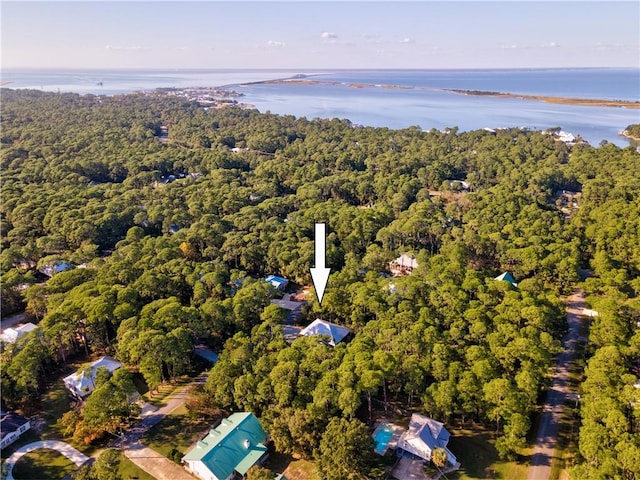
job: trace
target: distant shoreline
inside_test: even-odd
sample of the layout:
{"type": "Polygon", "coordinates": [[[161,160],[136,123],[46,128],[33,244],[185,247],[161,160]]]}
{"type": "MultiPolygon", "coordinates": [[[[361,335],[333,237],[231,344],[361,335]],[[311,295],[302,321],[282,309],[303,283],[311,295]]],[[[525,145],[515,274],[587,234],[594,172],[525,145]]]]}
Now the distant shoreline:
{"type": "Polygon", "coordinates": [[[443,89],[443,91],[465,95],[484,96],[508,98],[517,98],[544,102],[549,103],[573,105],[629,108],[640,109],[640,101],[615,100],[593,99],[536,95],[517,94],[509,93],[485,91],[452,89],[443,89]]]}
{"type": "Polygon", "coordinates": [[[514,98],[558,104],[585,106],[640,109],[640,101],[620,100],[591,99],[537,95],[520,94],[488,91],[436,88],[421,87],[397,85],[375,84],[311,79],[301,75],[289,78],[242,83],[241,86],[256,85],[285,85],[289,84],[296,85],[312,85],[345,86],[352,88],[376,88],[406,90],[429,90],[440,91],[464,95],[485,96],[500,98],[514,98]]]}
{"type": "Polygon", "coordinates": [[[285,85],[289,84],[298,85],[308,85],[347,86],[353,88],[380,88],[393,89],[416,90],[421,88],[417,87],[396,85],[386,85],[352,82],[348,82],[325,80],[316,80],[297,76],[292,78],[269,80],[243,83],[239,85],[245,86],[250,85],[268,84],[285,85]]]}
{"type": "Polygon", "coordinates": [[[619,133],[619,134],[624,137],[634,141],[640,143],[640,137],[634,136],[629,133],[628,130],[624,130],[619,133]]]}

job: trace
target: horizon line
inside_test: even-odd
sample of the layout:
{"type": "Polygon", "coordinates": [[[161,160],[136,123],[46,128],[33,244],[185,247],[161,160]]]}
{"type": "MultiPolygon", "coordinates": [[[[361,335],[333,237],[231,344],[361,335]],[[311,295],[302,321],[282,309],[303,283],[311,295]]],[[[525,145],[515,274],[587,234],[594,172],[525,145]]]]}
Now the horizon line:
{"type": "Polygon", "coordinates": [[[115,70],[131,71],[138,70],[191,71],[304,71],[322,71],[326,70],[335,71],[391,70],[396,71],[402,70],[411,71],[440,70],[546,70],[573,69],[633,69],[640,70],[640,65],[634,66],[516,66],[512,67],[506,66],[476,67],[383,67],[278,67],[271,68],[265,67],[92,67],[74,66],[54,67],[48,66],[44,67],[38,66],[0,66],[0,71],[7,70],[115,70]]]}

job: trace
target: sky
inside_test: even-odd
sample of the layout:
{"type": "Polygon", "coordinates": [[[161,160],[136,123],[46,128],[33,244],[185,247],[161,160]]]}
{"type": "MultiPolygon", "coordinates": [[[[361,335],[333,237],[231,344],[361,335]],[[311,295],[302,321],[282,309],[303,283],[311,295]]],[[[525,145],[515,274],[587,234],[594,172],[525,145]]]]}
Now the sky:
{"type": "Polygon", "coordinates": [[[635,0],[618,2],[577,1],[559,2],[524,1],[470,2],[442,1],[285,1],[199,1],[195,2],[131,1],[14,2],[3,0],[0,4],[1,25],[0,64],[3,68],[231,68],[263,69],[284,68],[309,69],[350,68],[473,68],[640,67],[640,2],[635,0]]]}

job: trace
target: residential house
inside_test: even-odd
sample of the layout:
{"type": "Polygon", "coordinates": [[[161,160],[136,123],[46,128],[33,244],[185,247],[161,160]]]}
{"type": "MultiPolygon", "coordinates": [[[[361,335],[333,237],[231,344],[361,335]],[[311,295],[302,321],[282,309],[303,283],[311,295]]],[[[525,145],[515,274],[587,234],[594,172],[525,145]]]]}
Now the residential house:
{"type": "Polygon", "coordinates": [[[302,328],[297,326],[289,325],[283,325],[283,335],[285,340],[289,342],[293,342],[295,340],[300,336],[302,328]]]}
{"type": "Polygon", "coordinates": [[[105,356],[92,363],[89,367],[83,368],[63,379],[66,388],[73,396],[79,399],[85,399],[96,387],[95,383],[97,371],[101,367],[105,368],[111,373],[122,367],[121,363],[108,356],[105,356]]]}
{"type": "Polygon", "coordinates": [[[34,324],[30,322],[14,328],[7,328],[0,336],[0,340],[6,343],[14,343],[18,341],[21,337],[27,333],[32,331],[39,327],[34,324]]]}
{"type": "Polygon", "coordinates": [[[76,266],[72,263],[63,261],[59,260],[61,261],[56,261],[46,265],[38,271],[49,277],[53,277],[55,274],[74,269],[76,266]]]}
{"type": "Polygon", "coordinates": [[[238,476],[243,477],[252,466],[262,463],[268,455],[266,445],[267,435],[259,421],[252,413],[244,412],[238,412],[224,419],[218,427],[211,429],[207,436],[198,442],[182,459],[182,463],[189,472],[203,480],[228,480],[238,476]]]}
{"type": "Polygon", "coordinates": [[[451,188],[469,191],[471,187],[470,183],[460,180],[449,180],[449,185],[451,188]]]}
{"type": "Polygon", "coordinates": [[[288,279],[281,277],[279,277],[274,275],[270,275],[265,278],[265,281],[269,283],[277,289],[281,291],[284,291],[288,284],[288,279]]]}
{"type": "Polygon", "coordinates": [[[302,308],[306,302],[293,300],[291,294],[284,294],[283,299],[272,299],[271,304],[277,305],[283,309],[288,311],[287,320],[289,322],[293,322],[299,318],[302,314],[302,308]]]}
{"type": "Polygon", "coordinates": [[[572,133],[563,131],[562,130],[557,133],[557,139],[567,144],[575,144],[576,140],[577,140],[575,136],[572,133]]]}
{"type": "Polygon", "coordinates": [[[431,461],[431,456],[433,451],[438,448],[442,448],[446,452],[449,464],[453,466],[459,466],[456,457],[447,447],[450,436],[443,423],[423,415],[414,413],[411,418],[408,430],[403,433],[397,443],[397,453],[399,456],[410,455],[417,457],[427,462],[431,461]]]}
{"type": "Polygon", "coordinates": [[[320,319],[316,319],[309,325],[300,331],[300,335],[306,336],[317,335],[324,335],[329,337],[329,343],[332,347],[336,345],[347,338],[351,332],[348,328],[331,323],[320,319]]]}
{"type": "Polygon", "coordinates": [[[30,429],[30,421],[26,418],[13,412],[9,412],[1,416],[0,423],[0,448],[3,449],[13,443],[25,432],[30,429]]]}
{"type": "Polygon", "coordinates": [[[495,280],[500,281],[505,281],[511,284],[515,287],[517,287],[517,284],[513,276],[508,272],[505,272],[500,275],[496,277],[495,276],[495,280]]]}
{"type": "Polygon", "coordinates": [[[395,276],[399,276],[408,275],[412,273],[414,269],[418,268],[418,263],[413,255],[402,254],[397,258],[390,263],[389,266],[391,273],[395,276]]]}

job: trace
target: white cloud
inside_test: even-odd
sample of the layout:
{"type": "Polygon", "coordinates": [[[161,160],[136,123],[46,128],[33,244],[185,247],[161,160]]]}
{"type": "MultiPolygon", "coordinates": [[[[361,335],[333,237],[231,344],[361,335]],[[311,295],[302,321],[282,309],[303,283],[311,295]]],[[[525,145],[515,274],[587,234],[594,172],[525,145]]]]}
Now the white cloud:
{"type": "Polygon", "coordinates": [[[439,52],[443,49],[440,46],[436,45],[427,45],[422,48],[422,51],[428,53],[434,53],[439,52]]]}
{"type": "Polygon", "coordinates": [[[531,45],[521,45],[515,44],[505,45],[506,44],[500,45],[500,49],[543,49],[554,48],[558,48],[561,46],[556,42],[551,42],[535,46],[531,45]]]}
{"type": "Polygon", "coordinates": [[[105,48],[106,50],[115,51],[146,51],[150,50],[149,48],[140,46],[122,46],[106,45],[105,48]]]}
{"type": "Polygon", "coordinates": [[[286,47],[286,43],[285,42],[270,40],[266,42],[267,47],[274,48],[282,48],[286,47]]]}
{"type": "Polygon", "coordinates": [[[415,40],[413,38],[409,37],[404,37],[400,42],[400,43],[405,44],[410,44],[415,43],[415,40]]]}
{"type": "Polygon", "coordinates": [[[366,43],[373,44],[379,44],[384,43],[382,40],[381,36],[377,34],[363,34],[362,37],[365,41],[366,43]]]}
{"type": "Polygon", "coordinates": [[[326,31],[321,34],[321,38],[326,39],[334,39],[338,38],[338,35],[332,32],[331,32],[326,31]]]}
{"type": "Polygon", "coordinates": [[[594,48],[598,51],[609,51],[613,50],[624,49],[626,46],[623,44],[616,43],[614,44],[604,44],[600,42],[599,42],[589,48],[594,48]]]}

